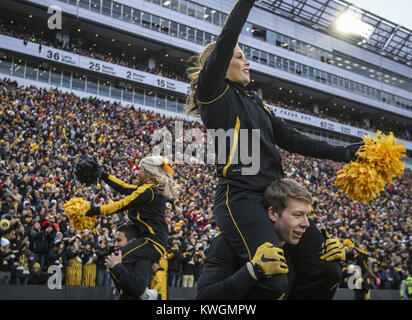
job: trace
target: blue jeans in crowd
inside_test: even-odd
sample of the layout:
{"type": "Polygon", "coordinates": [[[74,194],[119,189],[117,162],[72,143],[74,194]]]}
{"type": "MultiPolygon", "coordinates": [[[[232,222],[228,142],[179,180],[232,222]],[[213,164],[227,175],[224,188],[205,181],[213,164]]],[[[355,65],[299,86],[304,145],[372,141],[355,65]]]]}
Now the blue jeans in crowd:
{"type": "Polygon", "coordinates": [[[100,286],[107,287],[111,286],[111,279],[109,271],[105,270],[98,270],[97,281],[97,286],[100,286]]]}
{"type": "Polygon", "coordinates": [[[172,287],[180,287],[182,278],[182,275],[180,271],[174,271],[170,270],[168,271],[169,281],[169,286],[172,287]]]}

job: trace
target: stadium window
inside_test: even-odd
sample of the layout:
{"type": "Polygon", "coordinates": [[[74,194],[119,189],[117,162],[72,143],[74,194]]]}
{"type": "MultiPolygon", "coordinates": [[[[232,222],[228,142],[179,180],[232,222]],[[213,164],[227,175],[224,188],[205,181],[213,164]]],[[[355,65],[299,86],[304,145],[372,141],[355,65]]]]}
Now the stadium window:
{"type": "Polygon", "coordinates": [[[248,23],[245,23],[245,25],[243,27],[242,33],[247,36],[252,36],[252,28],[253,30],[252,24],[248,23]]]}
{"type": "Polygon", "coordinates": [[[220,13],[220,25],[223,26],[226,21],[228,17],[228,15],[223,13],[220,13]]]}
{"type": "Polygon", "coordinates": [[[101,12],[101,0],[91,0],[91,11],[99,13],[101,12]]]}
{"type": "Polygon", "coordinates": [[[122,10],[123,21],[129,22],[130,24],[132,17],[132,8],[128,6],[123,5],[123,12],[122,10]]]}
{"type": "Polygon", "coordinates": [[[89,0],[80,0],[78,1],[79,7],[89,10],[89,0]]]}
{"type": "Polygon", "coordinates": [[[0,58],[0,73],[5,74],[11,74],[12,64],[12,58],[5,55],[2,55],[0,58]]]}
{"type": "Polygon", "coordinates": [[[305,64],[302,68],[302,75],[304,78],[308,78],[309,74],[309,70],[308,66],[305,66],[305,64]]]}
{"type": "Polygon", "coordinates": [[[120,20],[121,18],[121,13],[122,5],[120,3],[114,2],[113,1],[112,8],[112,18],[115,18],[120,20]]]}
{"type": "Polygon", "coordinates": [[[321,81],[320,72],[320,70],[315,69],[315,80],[319,82],[321,81]]]}
{"type": "Polygon", "coordinates": [[[195,4],[195,17],[198,19],[203,20],[204,18],[204,11],[203,6],[199,5],[200,4],[195,4]]]}
{"type": "Polygon", "coordinates": [[[66,2],[71,5],[77,6],[78,2],[78,0],[68,0],[68,2],[63,0],[63,2],[66,2]]]}
{"type": "Polygon", "coordinates": [[[269,61],[268,65],[271,67],[275,68],[275,56],[271,54],[269,54],[269,61]]]}
{"type": "Polygon", "coordinates": [[[162,17],[161,22],[161,32],[164,33],[168,34],[169,32],[169,25],[170,21],[166,19],[163,19],[162,17]]]}
{"type": "Polygon", "coordinates": [[[296,41],[295,39],[291,39],[289,43],[289,50],[293,52],[295,51],[295,45],[296,41]]]}
{"type": "Polygon", "coordinates": [[[282,35],[281,40],[282,38],[281,43],[281,47],[287,49],[288,49],[289,45],[289,38],[285,36],[282,35]]]}
{"type": "Polygon", "coordinates": [[[139,104],[144,105],[144,89],[140,87],[134,87],[134,103],[135,103],[139,104]]]}
{"type": "Polygon", "coordinates": [[[215,10],[213,10],[211,11],[213,16],[212,17],[212,23],[216,25],[220,26],[220,13],[215,10]]]}
{"type": "Polygon", "coordinates": [[[89,77],[88,75],[86,83],[86,90],[88,93],[97,94],[98,90],[98,79],[93,77],[89,77]]]}
{"type": "Polygon", "coordinates": [[[177,100],[176,96],[172,95],[167,95],[166,108],[167,110],[172,111],[176,111],[176,104],[177,100]]]}
{"type": "Polygon", "coordinates": [[[151,30],[158,31],[160,31],[160,17],[154,16],[153,14],[151,22],[151,30]]]}
{"type": "Polygon", "coordinates": [[[349,90],[350,86],[349,85],[349,80],[348,79],[344,79],[344,88],[348,90],[349,90]]]}
{"type": "Polygon", "coordinates": [[[20,59],[16,59],[15,57],[13,64],[13,75],[24,78],[24,73],[25,65],[24,61],[20,59]]]}
{"type": "Polygon", "coordinates": [[[296,63],[296,66],[295,71],[297,75],[301,76],[302,74],[302,65],[300,63],[296,63]]]}
{"type": "Polygon", "coordinates": [[[327,73],[325,72],[321,71],[321,79],[320,77],[321,83],[325,84],[326,82],[327,77],[327,73]]]}
{"type": "Polygon", "coordinates": [[[123,89],[122,90],[122,100],[130,102],[134,101],[133,100],[133,88],[131,84],[127,84],[125,88],[123,89]]]}
{"type": "Polygon", "coordinates": [[[276,46],[281,47],[282,43],[281,36],[280,34],[276,33],[276,37],[275,44],[276,46]]]}
{"type": "Polygon", "coordinates": [[[256,62],[259,62],[259,50],[255,49],[252,49],[252,60],[256,62]]]}
{"type": "Polygon", "coordinates": [[[145,90],[145,105],[154,107],[155,105],[155,95],[153,91],[149,89],[145,90]]]}
{"type": "Polygon", "coordinates": [[[331,53],[327,53],[326,63],[331,64],[333,64],[333,54],[331,53]]]}
{"type": "Polygon", "coordinates": [[[315,73],[314,68],[310,67],[309,68],[309,77],[311,80],[315,80],[315,73]]]}
{"type": "Polygon", "coordinates": [[[179,12],[185,15],[187,15],[187,13],[188,1],[186,0],[180,0],[179,3],[179,12]]]}
{"type": "Polygon", "coordinates": [[[112,1],[108,0],[102,0],[102,13],[107,16],[111,16],[111,9],[112,1]]]}
{"type": "Polygon", "coordinates": [[[122,98],[122,92],[121,88],[119,88],[118,84],[111,83],[111,97],[115,99],[121,100],[122,98]]]}
{"type": "Polygon", "coordinates": [[[260,63],[263,64],[267,65],[268,63],[268,53],[264,52],[260,52],[260,63]]]}
{"type": "Polygon", "coordinates": [[[326,81],[328,85],[331,85],[332,83],[332,75],[329,73],[327,73],[326,76],[326,81]]]}
{"type": "Polygon", "coordinates": [[[165,95],[161,93],[157,93],[156,96],[156,108],[163,109],[167,108],[166,107],[166,95],[165,95]]]}
{"type": "Polygon", "coordinates": [[[178,98],[177,101],[177,108],[178,112],[183,112],[184,110],[185,100],[181,98],[178,98]]]}
{"type": "Polygon", "coordinates": [[[257,39],[261,40],[266,41],[266,30],[264,28],[254,25],[253,24],[252,31],[252,36],[257,39]]]}
{"type": "Polygon", "coordinates": [[[208,22],[211,23],[212,23],[212,10],[210,8],[204,7],[204,14],[203,19],[208,22]]]}
{"type": "Polygon", "coordinates": [[[283,71],[284,71],[288,72],[289,66],[289,60],[287,59],[283,59],[283,63],[282,67],[283,71]]]}
{"type": "Polygon", "coordinates": [[[204,32],[200,30],[196,30],[196,43],[202,45],[204,44],[203,38],[204,36],[204,32]]]}
{"type": "Polygon", "coordinates": [[[62,78],[62,72],[60,69],[53,67],[50,71],[50,84],[56,85],[57,86],[61,86],[62,78]]]}
{"type": "Polygon", "coordinates": [[[295,63],[294,61],[290,61],[289,64],[289,72],[294,74],[296,69],[295,68],[295,63]]]}
{"type": "Polygon", "coordinates": [[[72,78],[72,89],[76,90],[85,91],[85,78],[83,78],[83,75],[77,73],[73,73],[72,78]]]}
{"type": "Polygon", "coordinates": [[[50,69],[47,63],[42,63],[42,64],[38,66],[39,73],[38,74],[38,80],[42,82],[49,83],[50,69]]]}
{"type": "Polygon", "coordinates": [[[302,43],[300,41],[296,41],[295,45],[295,49],[296,53],[301,54],[302,43]]]}
{"type": "Polygon", "coordinates": [[[174,37],[177,37],[178,31],[178,24],[175,22],[170,22],[170,32],[169,34],[174,37]]]}
{"type": "Polygon", "coordinates": [[[37,80],[37,75],[38,71],[37,68],[37,64],[30,62],[27,61],[26,63],[25,78],[33,80],[37,80]]]}
{"type": "Polygon", "coordinates": [[[183,39],[187,39],[187,27],[184,25],[179,24],[179,38],[183,39]]]}
{"type": "Polygon", "coordinates": [[[275,33],[273,31],[267,30],[266,31],[266,41],[270,44],[275,44],[275,33]]]}
{"type": "Polygon", "coordinates": [[[161,0],[152,0],[152,4],[153,3],[157,5],[161,5],[161,0]]]}
{"type": "Polygon", "coordinates": [[[206,45],[212,42],[212,35],[209,33],[205,32],[204,39],[204,45],[206,45]]]}
{"type": "Polygon", "coordinates": [[[62,86],[67,88],[71,88],[71,76],[72,76],[71,72],[67,71],[63,71],[62,86]]]}
{"type": "Polygon", "coordinates": [[[178,11],[179,7],[179,1],[177,0],[171,0],[171,9],[174,11],[178,11]]]}
{"type": "Polygon", "coordinates": [[[188,16],[193,17],[195,17],[196,5],[196,4],[191,2],[187,2],[188,14],[188,16]]]}
{"type": "Polygon", "coordinates": [[[195,29],[188,27],[187,29],[188,33],[187,33],[188,35],[187,40],[191,42],[195,42],[195,29]]]}
{"type": "Polygon", "coordinates": [[[278,69],[282,69],[282,58],[278,56],[276,58],[276,68],[278,69]]]}
{"type": "Polygon", "coordinates": [[[169,0],[163,0],[162,3],[162,7],[164,7],[168,9],[170,9],[171,1],[169,0]]]}
{"type": "Polygon", "coordinates": [[[149,29],[150,27],[150,14],[146,13],[143,12],[142,15],[142,27],[147,28],[149,29]]]}
{"type": "Polygon", "coordinates": [[[140,26],[141,22],[141,11],[136,9],[132,9],[132,20],[131,22],[135,24],[140,26]]]}

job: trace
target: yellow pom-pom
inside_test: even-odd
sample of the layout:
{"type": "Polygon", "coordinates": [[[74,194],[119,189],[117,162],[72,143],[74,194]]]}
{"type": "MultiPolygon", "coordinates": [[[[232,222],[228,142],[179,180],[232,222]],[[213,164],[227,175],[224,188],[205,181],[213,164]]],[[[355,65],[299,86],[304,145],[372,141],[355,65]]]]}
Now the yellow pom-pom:
{"type": "Polygon", "coordinates": [[[357,160],[346,165],[342,169],[338,171],[335,183],[347,196],[353,200],[360,202],[366,202],[372,200],[380,191],[384,190],[386,183],[393,183],[393,178],[396,176],[400,178],[404,171],[406,165],[400,159],[406,156],[406,150],[401,143],[397,143],[392,131],[388,136],[379,131],[373,139],[368,135],[363,138],[364,146],[357,151],[357,160]]]}
{"type": "Polygon", "coordinates": [[[90,209],[90,205],[87,201],[82,198],[72,198],[66,202],[63,206],[65,213],[71,222],[72,225],[78,230],[82,230],[87,229],[92,230],[96,223],[96,217],[89,217],[84,214],[90,209]]]}

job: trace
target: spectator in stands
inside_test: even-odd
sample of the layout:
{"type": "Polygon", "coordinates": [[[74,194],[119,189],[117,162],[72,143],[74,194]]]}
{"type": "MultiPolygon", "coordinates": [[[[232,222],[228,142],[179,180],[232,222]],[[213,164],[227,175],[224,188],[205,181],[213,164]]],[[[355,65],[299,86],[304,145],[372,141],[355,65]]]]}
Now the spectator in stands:
{"type": "Polygon", "coordinates": [[[105,239],[103,239],[100,244],[99,248],[96,250],[97,260],[97,286],[110,286],[111,284],[110,274],[105,264],[105,261],[107,257],[111,252],[110,247],[110,243],[105,239]]]}
{"type": "Polygon", "coordinates": [[[42,270],[40,263],[37,262],[32,266],[28,283],[30,285],[43,285],[47,284],[47,273],[44,273],[42,270]]]}
{"type": "Polygon", "coordinates": [[[1,238],[1,245],[0,252],[1,256],[0,265],[0,286],[9,285],[11,278],[11,271],[13,259],[11,258],[12,254],[10,250],[10,242],[9,240],[5,238],[1,238]]]}
{"type": "Polygon", "coordinates": [[[173,243],[172,247],[167,254],[168,262],[168,285],[171,287],[180,287],[181,283],[182,275],[182,255],[179,243],[176,239],[173,243]]]}

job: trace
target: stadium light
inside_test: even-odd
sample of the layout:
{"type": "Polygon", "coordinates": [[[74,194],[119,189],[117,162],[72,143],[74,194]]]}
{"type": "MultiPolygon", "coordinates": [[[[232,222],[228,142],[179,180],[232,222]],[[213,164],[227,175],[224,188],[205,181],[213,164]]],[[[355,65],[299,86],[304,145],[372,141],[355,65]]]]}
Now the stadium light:
{"type": "Polygon", "coordinates": [[[353,11],[347,10],[336,19],[335,23],[337,31],[343,33],[356,35],[360,36],[364,38],[368,38],[373,31],[373,26],[369,24],[362,21],[359,14],[353,11]]]}

